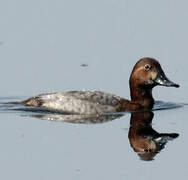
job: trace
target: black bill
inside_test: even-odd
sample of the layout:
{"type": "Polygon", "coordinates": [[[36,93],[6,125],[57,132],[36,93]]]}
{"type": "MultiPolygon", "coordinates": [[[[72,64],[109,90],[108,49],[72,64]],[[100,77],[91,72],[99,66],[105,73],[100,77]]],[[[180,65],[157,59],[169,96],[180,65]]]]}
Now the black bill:
{"type": "Polygon", "coordinates": [[[155,80],[154,80],[156,84],[157,82],[157,85],[165,86],[170,87],[176,87],[177,88],[181,86],[173,82],[168,79],[163,71],[162,71],[160,72],[159,72],[155,80]]]}

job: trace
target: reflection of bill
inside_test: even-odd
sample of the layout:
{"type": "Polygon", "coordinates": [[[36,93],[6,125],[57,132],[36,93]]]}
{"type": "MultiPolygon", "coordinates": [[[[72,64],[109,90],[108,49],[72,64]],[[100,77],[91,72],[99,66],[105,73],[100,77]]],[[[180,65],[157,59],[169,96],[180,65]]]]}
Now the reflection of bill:
{"type": "Polygon", "coordinates": [[[178,137],[180,135],[176,133],[159,133],[153,129],[151,125],[152,121],[154,115],[153,112],[135,112],[131,114],[130,126],[129,131],[129,139],[131,147],[133,148],[136,153],[140,156],[141,160],[150,161],[148,160],[153,160],[154,156],[162,150],[165,146],[165,145],[168,141],[178,137]]]}

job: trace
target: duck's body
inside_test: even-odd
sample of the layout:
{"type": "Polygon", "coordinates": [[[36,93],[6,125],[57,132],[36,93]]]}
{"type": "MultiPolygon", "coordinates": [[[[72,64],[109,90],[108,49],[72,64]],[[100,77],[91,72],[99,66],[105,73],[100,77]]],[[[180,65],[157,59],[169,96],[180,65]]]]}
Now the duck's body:
{"type": "Polygon", "coordinates": [[[44,94],[39,95],[20,102],[15,103],[22,104],[28,106],[40,107],[49,110],[68,113],[73,114],[99,114],[113,112],[130,111],[151,110],[154,104],[154,100],[152,94],[152,89],[157,85],[180,87],[176,84],[167,79],[159,63],[155,59],[149,58],[144,58],[139,60],[134,67],[129,80],[131,96],[131,101],[130,101],[119,96],[113,94],[100,91],[74,91],[44,94]]]}
{"type": "Polygon", "coordinates": [[[73,114],[98,114],[110,112],[116,112],[116,108],[120,102],[121,99],[122,98],[113,94],[107,93],[100,91],[70,91],[66,92],[61,92],[45,94],[42,94],[38,96],[33,97],[19,103],[29,106],[39,107],[60,112],[63,112],[73,114]]]}

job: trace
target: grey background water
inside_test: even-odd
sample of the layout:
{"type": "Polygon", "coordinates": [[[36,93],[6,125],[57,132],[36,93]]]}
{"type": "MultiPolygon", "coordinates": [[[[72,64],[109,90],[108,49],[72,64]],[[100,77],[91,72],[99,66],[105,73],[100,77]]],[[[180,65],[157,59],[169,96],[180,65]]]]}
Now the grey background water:
{"type": "MultiPolygon", "coordinates": [[[[138,59],[146,56],[153,57],[159,60],[168,77],[181,85],[180,89],[159,87],[154,89],[154,97],[164,101],[181,102],[188,103],[187,62],[188,27],[187,23],[188,13],[188,4],[186,0],[176,1],[154,1],[144,0],[140,1],[124,0],[77,0],[48,1],[40,0],[27,1],[21,0],[7,0],[0,2],[0,73],[1,87],[0,92],[2,101],[7,101],[12,98],[20,98],[35,95],[46,92],[52,92],[70,90],[102,90],[120,95],[129,98],[129,92],[128,79],[133,66],[138,59]],[[89,64],[83,68],[81,64],[89,64]]],[[[174,132],[179,133],[180,137],[168,143],[165,149],[150,162],[141,161],[129,145],[128,134],[130,114],[114,121],[95,125],[86,125],[51,122],[29,117],[19,113],[2,111],[0,115],[0,179],[16,179],[46,179],[149,179],[184,179],[188,176],[187,145],[187,106],[178,109],[162,111],[156,111],[153,121],[153,127],[160,132],[174,132]]]]}

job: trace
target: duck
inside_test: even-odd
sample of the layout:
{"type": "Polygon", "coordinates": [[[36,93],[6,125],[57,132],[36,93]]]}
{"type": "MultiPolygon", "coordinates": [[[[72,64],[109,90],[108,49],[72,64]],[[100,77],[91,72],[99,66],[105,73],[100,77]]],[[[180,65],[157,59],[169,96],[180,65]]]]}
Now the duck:
{"type": "Polygon", "coordinates": [[[130,93],[131,101],[124,98],[111,93],[100,91],[89,91],[85,90],[81,91],[70,91],[60,92],[41,94],[37,96],[31,97],[25,100],[16,102],[9,102],[13,104],[18,104],[26,106],[41,108],[45,110],[54,111],[54,112],[70,114],[86,114],[84,115],[97,114],[111,113],[122,112],[127,112],[140,111],[151,110],[153,107],[155,102],[152,93],[152,89],[157,86],[176,87],[176,88],[181,87],[167,78],[160,64],[156,59],[148,57],[144,57],[139,60],[134,66],[129,79],[130,93]]]}

